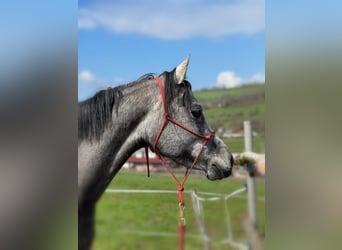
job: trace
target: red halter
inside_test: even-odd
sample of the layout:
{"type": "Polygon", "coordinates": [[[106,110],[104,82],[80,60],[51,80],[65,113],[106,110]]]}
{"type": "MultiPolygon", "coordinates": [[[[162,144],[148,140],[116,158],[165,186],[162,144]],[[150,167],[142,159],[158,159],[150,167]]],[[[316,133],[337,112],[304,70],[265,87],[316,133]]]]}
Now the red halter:
{"type": "MultiPolygon", "coordinates": [[[[178,185],[178,190],[184,190],[183,186],[186,180],[190,174],[192,169],[196,163],[204,148],[206,144],[216,133],[212,132],[206,135],[203,135],[188,128],[170,117],[167,111],[166,105],[165,96],[163,85],[161,79],[158,77],[154,77],[158,84],[161,96],[164,114],[163,113],[164,118],[161,126],[154,141],[153,146],[153,150],[158,157],[162,164],[175,180],[178,185]],[[156,148],[160,138],[168,122],[170,122],[181,128],[198,137],[203,139],[203,141],[199,152],[183,179],[180,181],[166,164],[159,153],[158,153],[156,148]]],[[[146,146],[146,155],[148,171],[149,176],[149,166],[148,149],[146,146]]],[[[180,195],[179,201],[183,206],[184,202],[180,195]]]]}
{"type": "MultiPolygon", "coordinates": [[[[161,96],[164,114],[163,113],[164,118],[161,126],[154,141],[153,146],[153,150],[162,164],[165,168],[171,175],[174,179],[178,185],[179,203],[180,210],[179,233],[179,249],[184,249],[184,243],[185,221],[183,212],[184,208],[184,199],[183,197],[184,185],[194,166],[198,160],[206,144],[216,133],[212,132],[206,135],[199,134],[199,133],[188,128],[170,117],[167,111],[166,105],[165,96],[163,85],[161,79],[158,77],[154,77],[158,84],[161,96]],[[159,140],[168,122],[170,122],[192,134],[198,137],[203,139],[202,145],[197,155],[192,164],[186,173],[182,180],[179,180],[162,158],[160,154],[156,150],[159,140]]],[[[149,164],[148,151],[148,147],[146,147],[145,150],[146,155],[148,176],[150,175],[149,164]]]]}

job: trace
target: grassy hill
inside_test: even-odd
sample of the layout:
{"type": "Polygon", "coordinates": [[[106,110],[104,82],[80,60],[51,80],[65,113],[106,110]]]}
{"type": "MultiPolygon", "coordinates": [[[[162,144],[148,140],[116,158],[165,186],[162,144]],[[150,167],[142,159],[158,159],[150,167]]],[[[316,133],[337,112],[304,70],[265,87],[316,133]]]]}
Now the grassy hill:
{"type": "MultiPolygon", "coordinates": [[[[252,84],[230,89],[208,89],[194,92],[194,95],[202,105],[204,109],[204,114],[208,122],[213,129],[217,131],[220,128],[224,128],[229,131],[235,132],[243,129],[243,121],[250,120],[252,125],[252,129],[257,135],[253,137],[253,151],[258,152],[264,152],[265,145],[264,141],[265,133],[265,84],[252,84]]],[[[243,138],[223,138],[224,142],[228,145],[233,152],[242,152],[244,148],[243,138]]]]}

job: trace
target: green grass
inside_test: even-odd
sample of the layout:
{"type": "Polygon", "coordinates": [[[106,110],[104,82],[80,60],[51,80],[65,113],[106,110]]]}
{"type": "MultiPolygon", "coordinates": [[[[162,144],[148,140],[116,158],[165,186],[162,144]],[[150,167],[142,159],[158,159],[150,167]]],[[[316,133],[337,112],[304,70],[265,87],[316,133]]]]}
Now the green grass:
{"type": "Polygon", "coordinates": [[[229,89],[218,89],[202,90],[194,92],[194,94],[198,101],[201,102],[219,98],[223,96],[229,95],[236,96],[246,95],[257,92],[264,91],[265,85],[261,84],[257,84],[255,85],[248,85],[240,87],[229,89]]]}
{"type": "MultiPolygon", "coordinates": [[[[94,250],[125,249],[177,249],[178,239],[176,236],[151,236],[141,235],[141,233],[156,232],[175,234],[177,233],[178,218],[178,194],[143,194],[133,193],[129,194],[117,193],[105,193],[97,204],[96,225],[96,236],[94,244],[94,250]]],[[[124,172],[120,172],[114,179],[108,188],[131,189],[151,189],[156,190],[160,189],[173,190],[177,189],[175,182],[169,175],[161,174],[152,174],[151,178],[147,178],[146,175],[124,172]]],[[[203,203],[205,224],[209,235],[218,241],[226,238],[226,228],[223,201],[203,203]]],[[[227,194],[244,186],[244,182],[230,178],[220,181],[210,182],[203,176],[191,175],[185,185],[185,190],[194,190],[227,194]]],[[[186,249],[202,249],[203,245],[201,239],[193,236],[199,235],[199,232],[192,206],[190,194],[185,194],[185,200],[186,206],[185,210],[186,224],[186,249]]],[[[243,198],[235,198],[228,201],[233,230],[234,238],[245,242],[246,238],[241,225],[241,219],[247,215],[247,201],[243,198]]],[[[260,234],[264,236],[265,224],[265,219],[264,215],[265,207],[265,202],[257,202],[258,210],[260,234]]],[[[265,187],[263,182],[258,182],[257,189],[257,193],[258,197],[264,197],[265,191],[265,187]]],[[[212,249],[231,249],[226,245],[212,244],[212,249]]]]}
{"type": "MultiPolygon", "coordinates": [[[[233,153],[238,153],[243,152],[245,151],[244,144],[244,138],[242,137],[237,137],[235,138],[224,138],[222,139],[224,143],[228,146],[230,151],[233,153]]],[[[253,147],[252,151],[254,152],[263,153],[265,152],[265,148],[264,139],[262,136],[258,135],[257,136],[253,136],[253,140],[252,147],[253,147]]]]}
{"type": "Polygon", "coordinates": [[[216,129],[220,127],[224,127],[231,130],[235,131],[243,128],[243,121],[248,120],[252,122],[252,126],[253,130],[260,133],[264,132],[259,130],[263,128],[260,123],[260,121],[264,121],[265,113],[265,105],[264,103],[258,104],[239,107],[225,108],[216,108],[208,109],[204,110],[204,115],[209,125],[216,129]]]}
{"type": "MultiPolygon", "coordinates": [[[[253,151],[259,153],[264,153],[265,149],[265,141],[264,137],[265,133],[265,103],[261,100],[254,100],[256,102],[242,105],[218,108],[214,106],[204,109],[204,115],[209,125],[215,130],[221,127],[223,127],[233,132],[243,129],[243,122],[248,120],[251,121],[253,131],[255,131],[259,134],[253,138],[253,151]]],[[[258,93],[264,93],[265,85],[249,85],[231,89],[214,89],[197,91],[194,94],[201,104],[211,103],[221,98],[228,98],[231,96],[245,98],[249,98],[248,95],[258,93]]],[[[224,142],[228,145],[232,152],[240,152],[244,151],[244,138],[223,138],[224,142]]]]}

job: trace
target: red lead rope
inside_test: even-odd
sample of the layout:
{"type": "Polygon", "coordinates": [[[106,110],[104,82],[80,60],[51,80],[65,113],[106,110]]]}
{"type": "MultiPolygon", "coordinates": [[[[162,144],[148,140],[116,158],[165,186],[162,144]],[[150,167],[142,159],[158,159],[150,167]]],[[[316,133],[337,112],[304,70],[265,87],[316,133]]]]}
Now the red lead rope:
{"type": "MultiPolygon", "coordinates": [[[[184,249],[185,223],[184,212],[184,196],[183,198],[184,185],[194,166],[198,160],[206,144],[216,133],[212,132],[206,135],[202,135],[186,127],[177,121],[171,118],[167,112],[166,105],[164,90],[162,82],[159,77],[155,77],[155,79],[158,83],[163,105],[164,114],[164,118],[162,124],[154,141],[153,145],[153,149],[158,158],[167,171],[169,172],[174,179],[178,185],[179,209],[179,249],[182,250],[184,249]],[[194,135],[203,139],[201,147],[198,154],[189,169],[187,170],[186,174],[181,181],[180,181],[168,166],[157,151],[156,148],[159,140],[168,122],[170,122],[183,129],[194,135]]],[[[148,176],[150,176],[149,162],[148,151],[148,147],[145,147],[145,151],[147,163],[148,176]]]]}

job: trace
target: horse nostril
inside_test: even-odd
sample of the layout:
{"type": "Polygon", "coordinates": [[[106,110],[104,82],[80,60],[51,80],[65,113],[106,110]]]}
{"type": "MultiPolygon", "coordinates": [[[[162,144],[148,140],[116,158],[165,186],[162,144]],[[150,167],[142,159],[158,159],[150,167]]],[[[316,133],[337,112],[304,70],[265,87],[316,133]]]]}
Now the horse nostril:
{"type": "Polygon", "coordinates": [[[232,168],[231,168],[225,173],[225,177],[227,177],[231,175],[232,173],[232,168]]]}

